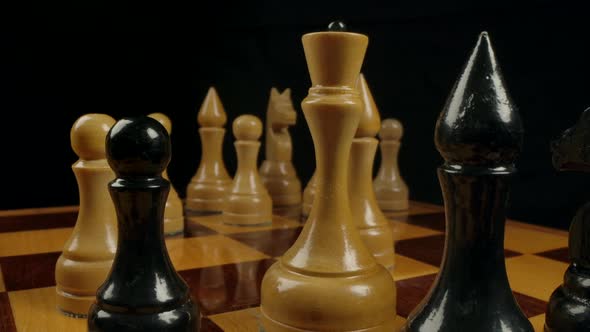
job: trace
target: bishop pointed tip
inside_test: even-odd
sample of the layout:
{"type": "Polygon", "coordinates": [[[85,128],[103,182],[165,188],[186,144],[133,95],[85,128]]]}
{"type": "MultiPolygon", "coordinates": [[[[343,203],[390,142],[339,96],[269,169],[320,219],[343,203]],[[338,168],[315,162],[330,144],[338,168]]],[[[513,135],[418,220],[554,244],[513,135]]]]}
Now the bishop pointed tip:
{"type": "Polygon", "coordinates": [[[223,127],[227,121],[227,117],[220,99],[215,88],[212,85],[208,90],[207,94],[203,102],[199,111],[197,120],[201,127],[223,127]]]}
{"type": "Polygon", "coordinates": [[[363,110],[355,137],[374,137],[378,133],[381,124],[379,112],[369,87],[364,75],[360,73],[356,82],[356,86],[355,87],[359,94],[363,102],[363,110]]]}
{"type": "Polygon", "coordinates": [[[455,84],[440,115],[436,126],[435,137],[435,142],[440,153],[448,162],[455,163],[484,165],[495,164],[505,164],[514,162],[521,148],[523,135],[523,129],[518,112],[509,95],[488,34],[485,30],[479,35],[477,42],[455,84]]]}

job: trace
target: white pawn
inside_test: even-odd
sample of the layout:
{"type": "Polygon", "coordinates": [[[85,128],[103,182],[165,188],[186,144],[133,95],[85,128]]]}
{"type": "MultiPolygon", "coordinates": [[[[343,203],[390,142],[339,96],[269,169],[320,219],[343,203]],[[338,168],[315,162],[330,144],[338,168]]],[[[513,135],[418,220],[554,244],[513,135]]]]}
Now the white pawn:
{"type": "Polygon", "coordinates": [[[400,174],[398,164],[398,158],[399,150],[401,145],[400,141],[403,134],[403,129],[402,125],[398,120],[390,118],[382,121],[381,128],[379,132],[379,136],[381,140],[380,146],[381,154],[381,164],[377,175],[373,183],[374,188],[378,203],[380,208],[386,215],[392,212],[407,210],[409,207],[409,192],[406,184],[400,174]]]}
{"type": "Polygon", "coordinates": [[[257,167],[257,159],[260,146],[259,140],[262,133],[262,123],[258,118],[252,115],[242,115],[235,119],[232,127],[236,142],[234,143],[237,154],[238,167],[234,177],[233,182],[226,197],[223,210],[223,222],[227,224],[247,226],[267,224],[272,223],[272,202],[270,196],[261,179],[257,167]]]}
{"type": "MultiPolygon", "coordinates": [[[[184,229],[184,219],[182,202],[173,186],[171,185],[165,207],[164,222],[164,235],[174,235],[181,234],[184,229]]],[[[172,130],[172,124],[169,118],[165,114],[159,113],[153,113],[148,115],[162,124],[170,135],[172,130]]],[[[163,178],[169,180],[166,168],[162,174],[163,178]]]]}
{"type": "Polygon", "coordinates": [[[72,165],[79,187],[80,203],[78,217],[74,230],[64,247],[63,251],[56,264],[55,275],[56,281],[57,307],[67,315],[78,317],[86,316],[91,305],[95,300],[95,295],[98,288],[105,280],[112,264],[117,246],[117,231],[116,212],[108,191],[108,183],[116,177],[105,159],[105,140],[108,132],[115,122],[113,118],[104,114],[88,114],[79,118],[74,124],[70,133],[71,145],[75,153],[79,156],[79,160],[72,165]]]}

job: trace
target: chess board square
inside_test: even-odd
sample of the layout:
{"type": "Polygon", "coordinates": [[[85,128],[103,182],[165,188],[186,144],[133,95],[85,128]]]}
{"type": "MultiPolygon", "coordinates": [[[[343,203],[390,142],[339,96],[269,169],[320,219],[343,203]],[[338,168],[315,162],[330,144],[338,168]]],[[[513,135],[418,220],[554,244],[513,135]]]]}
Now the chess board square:
{"type": "Polygon", "coordinates": [[[432,284],[436,278],[436,274],[432,274],[423,276],[396,281],[397,293],[397,315],[406,318],[427,294],[432,284]]]}
{"type": "Polygon", "coordinates": [[[6,290],[4,281],[3,274],[1,266],[1,262],[0,264],[0,292],[5,292],[6,290]]]}
{"type": "Polygon", "coordinates": [[[567,247],[568,245],[568,237],[560,233],[550,232],[544,228],[544,230],[530,227],[523,226],[520,224],[509,222],[506,225],[505,248],[522,253],[537,253],[560,248],[567,247]]]}
{"type": "Polygon", "coordinates": [[[394,240],[395,241],[414,238],[425,237],[427,236],[441,234],[441,232],[426,228],[418,226],[413,225],[403,222],[392,221],[391,223],[393,232],[394,240]]]}
{"type": "Polygon", "coordinates": [[[45,208],[39,209],[26,209],[11,211],[0,211],[0,233],[7,232],[12,232],[43,229],[60,228],[73,227],[77,219],[78,211],[78,206],[70,206],[68,207],[45,208]]]}
{"type": "Polygon", "coordinates": [[[224,330],[222,329],[216,324],[208,318],[206,317],[202,317],[201,322],[200,328],[200,332],[223,332],[224,330]]]}
{"type": "Polygon", "coordinates": [[[188,223],[198,223],[221,234],[231,234],[249,232],[255,232],[275,229],[296,228],[302,225],[297,221],[277,216],[273,216],[272,224],[261,226],[242,226],[228,225],[223,223],[223,215],[219,214],[215,214],[213,215],[195,217],[188,218],[188,223]]]}
{"type": "Polygon", "coordinates": [[[442,258],[445,239],[445,235],[439,234],[425,237],[402,240],[395,243],[395,247],[396,253],[431,265],[439,268],[442,258]]]}
{"type": "Polygon", "coordinates": [[[62,251],[65,243],[71,234],[73,228],[59,228],[55,229],[26,231],[7,233],[0,233],[0,256],[10,256],[34,254],[38,253],[62,251]]]}
{"type": "Polygon", "coordinates": [[[192,221],[190,221],[187,219],[185,223],[185,225],[184,234],[179,237],[195,237],[212,235],[217,234],[217,232],[196,222],[192,221]]]}
{"type": "Polygon", "coordinates": [[[511,287],[513,291],[540,299],[545,300],[549,299],[552,292],[562,283],[564,273],[568,266],[567,264],[550,259],[528,254],[517,257],[510,258],[506,260],[506,267],[511,287]]]}
{"type": "Polygon", "coordinates": [[[260,307],[255,307],[242,310],[224,313],[210,316],[209,318],[219,326],[224,331],[258,332],[260,331],[260,307]]]}
{"type": "Polygon", "coordinates": [[[542,314],[546,311],[547,306],[547,302],[539,299],[522,294],[518,292],[513,292],[513,294],[520,307],[524,313],[527,318],[533,317],[542,314]]]}
{"type": "Polygon", "coordinates": [[[264,274],[269,267],[275,262],[273,258],[261,260],[231,264],[181,271],[179,273],[187,283],[191,289],[191,293],[195,299],[198,299],[202,313],[206,315],[215,314],[257,306],[260,304],[260,287],[264,274]]]}
{"type": "Polygon", "coordinates": [[[51,253],[45,253],[28,255],[4,257],[0,257],[0,266],[2,266],[2,273],[6,289],[10,291],[46,287],[55,285],[55,276],[54,278],[55,265],[60,255],[59,251],[51,253]]]}
{"type": "MultiPolygon", "coordinates": [[[[55,292],[55,287],[46,287],[33,289],[10,292],[8,294],[16,328],[13,330],[7,330],[1,329],[2,324],[5,320],[0,321],[0,331],[28,331],[35,332],[39,331],[48,332],[87,332],[87,320],[83,318],[73,318],[63,315],[57,308],[55,292]]],[[[221,331],[214,329],[216,325],[204,317],[200,323],[206,328],[200,331],[221,331]]],[[[3,304],[0,296],[0,312],[6,308],[3,304]]]]}
{"type": "MultiPolygon", "coordinates": [[[[396,281],[397,291],[397,314],[403,317],[407,317],[411,312],[422,300],[425,297],[432,286],[436,278],[436,274],[432,274],[423,276],[396,281]]],[[[517,292],[513,292],[515,299],[527,317],[537,316],[545,311],[547,303],[541,300],[517,292]]]]}
{"type": "Polygon", "coordinates": [[[541,315],[536,316],[529,319],[529,320],[533,326],[535,332],[544,332],[545,316],[545,314],[541,314],[541,315]]]}
{"type": "Polygon", "coordinates": [[[534,255],[540,256],[558,261],[565,263],[570,264],[569,253],[569,249],[567,248],[561,248],[557,249],[551,250],[545,252],[537,253],[534,255]]]}
{"type": "Polygon", "coordinates": [[[395,220],[405,220],[406,217],[410,215],[425,214],[444,212],[444,207],[428,203],[413,201],[409,201],[409,209],[404,211],[394,211],[384,212],[387,218],[395,220]]]}
{"type": "Polygon", "coordinates": [[[276,229],[265,231],[230,234],[228,236],[260,251],[272,257],[279,257],[283,255],[286,250],[290,248],[299,235],[302,227],[296,228],[276,229]]]}
{"type": "Polygon", "coordinates": [[[445,223],[445,214],[440,212],[438,213],[423,214],[413,215],[409,215],[401,221],[409,224],[419,226],[444,233],[446,228],[445,223]]]}
{"type": "Polygon", "coordinates": [[[14,320],[11,305],[8,296],[7,292],[0,292],[0,331],[7,332],[17,332],[14,320]]]}
{"type": "Polygon", "coordinates": [[[395,281],[397,281],[420,276],[433,274],[438,272],[438,267],[423,263],[419,261],[397,254],[396,253],[395,260],[395,265],[393,271],[393,276],[395,281]]]}
{"type": "Polygon", "coordinates": [[[87,326],[86,319],[75,319],[67,317],[59,312],[57,308],[55,292],[55,287],[47,287],[8,292],[16,326],[18,331],[45,331],[49,332],[76,331],[87,331],[87,326]]]}
{"type": "MultiPolygon", "coordinates": [[[[445,235],[441,234],[442,235],[435,235],[426,237],[416,238],[398,241],[395,245],[396,249],[396,253],[437,267],[440,267],[442,261],[445,239],[445,235]]],[[[520,253],[505,249],[505,257],[513,257],[521,254],[520,253]]]]}
{"type": "Polygon", "coordinates": [[[166,245],[171,259],[176,270],[184,270],[210,266],[264,259],[268,257],[262,253],[243,244],[221,235],[208,236],[193,238],[171,238],[166,240],[166,245]]]}

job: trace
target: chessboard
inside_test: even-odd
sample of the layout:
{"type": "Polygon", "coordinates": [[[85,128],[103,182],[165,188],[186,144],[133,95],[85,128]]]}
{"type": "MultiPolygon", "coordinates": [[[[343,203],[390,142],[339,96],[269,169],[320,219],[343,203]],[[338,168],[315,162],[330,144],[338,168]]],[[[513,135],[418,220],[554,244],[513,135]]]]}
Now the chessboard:
{"type": "MultiPolygon", "coordinates": [[[[198,300],[202,313],[202,331],[260,331],[259,322],[260,286],[264,273],[292,244],[302,229],[302,223],[277,216],[270,227],[238,227],[223,225],[218,215],[187,218],[185,234],[167,239],[166,244],[174,266],[190,287],[193,297],[198,300]]],[[[56,309],[54,268],[63,246],[72,231],[77,215],[77,207],[63,207],[0,211],[0,331],[87,331],[86,320],[67,317],[56,309]]],[[[518,303],[537,331],[542,331],[546,306],[551,293],[561,282],[568,263],[567,232],[546,228],[509,220],[506,225],[505,247],[506,265],[511,287],[518,303]]],[[[395,237],[396,262],[392,273],[397,286],[397,312],[400,325],[427,293],[437,274],[443,253],[445,224],[443,207],[420,202],[411,202],[409,211],[390,215],[395,237]]]]}

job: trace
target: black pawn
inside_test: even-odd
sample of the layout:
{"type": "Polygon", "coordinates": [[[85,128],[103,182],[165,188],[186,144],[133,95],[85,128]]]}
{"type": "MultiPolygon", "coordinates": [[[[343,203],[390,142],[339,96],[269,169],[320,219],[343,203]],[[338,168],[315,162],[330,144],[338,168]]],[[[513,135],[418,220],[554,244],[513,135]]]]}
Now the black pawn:
{"type": "Polygon", "coordinates": [[[505,215],[510,180],[515,171],[515,161],[521,149],[523,132],[519,115],[508,94],[487,33],[483,32],[458,79],[436,124],[435,143],[445,162],[437,171],[444,199],[446,218],[446,241],[443,259],[439,274],[428,295],[410,315],[402,331],[420,332],[425,331],[449,332],[466,331],[491,332],[533,332],[533,327],[517,304],[510,288],[505,267],[504,247],[505,215]]]}
{"type": "Polygon", "coordinates": [[[191,299],[188,286],[176,272],[170,260],[163,237],[163,220],[164,208],[170,186],[169,182],[160,176],[170,160],[170,140],[166,129],[157,121],[148,117],[122,118],[111,129],[106,138],[107,157],[111,168],[116,172],[116,177],[109,185],[109,190],[114,203],[118,218],[118,247],[111,271],[106,281],[98,290],[96,303],[90,308],[88,322],[88,331],[199,331],[200,315],[197,305],[191,299]]]}
{"type": "MultiPolygon", "coordinates": [[[[570,226],[569,237],[569,253],[571,264],[564,275],[564,283],[556,289],[550,297],[547,309],[545,325],[545,332],[590,332],[590,201],[579,209],[570,226]]],[[[553,165],[559,170],[590,172],[590,116],[590,109],[586,109],[577,125],[565,131],[561,138],[552,143],[553,157],[553,165]]]]}

